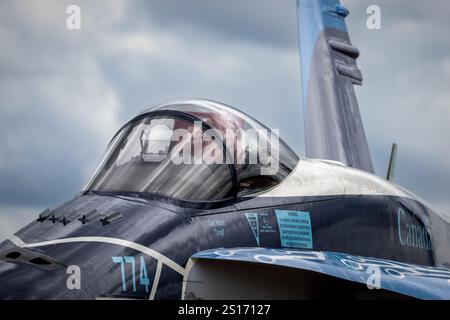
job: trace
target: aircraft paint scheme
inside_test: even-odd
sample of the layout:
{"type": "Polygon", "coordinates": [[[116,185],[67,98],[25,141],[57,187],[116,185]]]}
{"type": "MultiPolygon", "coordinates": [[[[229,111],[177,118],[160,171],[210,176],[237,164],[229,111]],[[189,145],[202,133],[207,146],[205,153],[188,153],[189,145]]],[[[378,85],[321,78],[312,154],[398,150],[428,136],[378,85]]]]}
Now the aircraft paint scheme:
{"type": "Polygon", "coordinates": [[[401,209],[399,209],[397,214],[398,220],[398,235],[400,243],[404,245],[415,247],[428,250],[432,250],[432,245],[430,236],[428,232],[425,227],[418,224],[410,223],[405,223],[406,216],[405,212],[401,209]]]}
{"type": "MultiPolygon", "coordinates": [[[[221,103],[202,99],[175,100],[153,106],[126,123],[111,140],[104,159],[81,192],[58,208],[45,210],[31,223],[0,244],[0,299],[197,299],[220,298],[230,289],[250,297],[274,298],[269,290],[233,289],[241,282],[232,280],[247,269],[256,276],[275,281],[276,277],[265,276],[265,272],[289,273],[300,279],[314,279],[289,291],[289,297],[320,297],[313,287],[330,284],[337,294],[344,286],[351,297],[362,297],[351,292],[384,293],[385,297],[435,299],[450,299],[450,216],[434,210],[416,196],[374,173],[352,85],[361,83],[362,77],[356,65],[357,49],[351,46],[344,20],[349,12],[336,0],[298,0],[304,100],[307,125],[307,158],[300,158],[281,140],[275,145],[269,136],[263,138],[272,154],[277,151],[278,172],[270,175],[260,174],[272,164],[258,159],[254,164],[173,164],[168,160],[175,144],[168,138],[178,129],[192,131],[195,122],[203,122],[202,132],[231,130],[241,135],[248,128],[259,130],[267,128],[246,114],[221,103]],[[380,291],[365,287],[371,270],[380,272],[380,291]],[[223,288],[215,287],[215,282],[225,284],[223,288]],[[233,263],[240,263],[238,269],[233,269],[233,263]],[[167,130],[163,132],[158,129],[162,124],[167,130]],[[331,76],[324,80],[323,72],[331,76]]],[[[205,144],[228,155],[249,157],[247,146],[210,138],[205,144]]],[[[289,281],[279,280],[287,286],[289,281]]]]}

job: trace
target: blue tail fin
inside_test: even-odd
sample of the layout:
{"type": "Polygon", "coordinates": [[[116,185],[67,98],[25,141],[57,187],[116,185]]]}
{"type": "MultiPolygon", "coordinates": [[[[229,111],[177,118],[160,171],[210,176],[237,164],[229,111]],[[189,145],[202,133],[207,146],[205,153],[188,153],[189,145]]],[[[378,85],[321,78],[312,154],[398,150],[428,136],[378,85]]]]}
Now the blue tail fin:
{"type": "Polygon", "coordinates": [[[340,161],[350,166],[368,171],[373,173],[373,166],[353,86],[362,84],[362,75],[356,64],[356,60],[359,55],[359,51],[351,45],[345,22],[345,18],[349,13],[347,9],[340,4],[339,0],[297,0],[303,92],[303,98],[306,140],[306,157],[340,161]]]}

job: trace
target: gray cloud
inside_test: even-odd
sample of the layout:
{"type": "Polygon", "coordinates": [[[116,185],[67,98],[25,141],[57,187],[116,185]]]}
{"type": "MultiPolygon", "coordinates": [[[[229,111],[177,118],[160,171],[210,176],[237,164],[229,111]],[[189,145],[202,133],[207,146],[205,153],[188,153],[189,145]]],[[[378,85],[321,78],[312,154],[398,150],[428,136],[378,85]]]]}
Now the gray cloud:
{"type": "MultiPolygon", "coordinates": [[[[6,221],[0,233],[16,226],[11,224],[20,215],[8,214],[16,209],[24,214],[28,210],[36,215],[39,209],[65,201],[78,191],[100,158],[108,141],[121,124],[152,103],[176,97],[205,97],[233,105],[254,116],[272,128],[280,128],[282,137],[301,155],[304,147],[295,5],[295,0],[265,0],[227,1],[196,0],[184,1],[167,0],[139,1],[102,0],[94,1],[46,1],[4,0],[0,14],[0,147],[0,208],[0,225],[6,221]],[[65,8],[74,2],[82,7],[83,26],[81,31],[68,31],[65,27],[65,8]]],[[[423,2],[406,0],[390,1],[346,0],[346,4],[351,11],[348,23],[353,42],[361,49],[360,65],[366,77],[364,86],[357,90],[366,131],[377,171],[380,175],[384,174],[391,143],[396,140],[400,145],[396,179],[398,183],[450,212],[450,152],[446,140],[450,133],[448,123],[450,116],[448,85],[450,81],[450,44],[445,41],[450,22],[446,13],[446,1],[423,2]],[[382,7],[383,30],[371,32],[365,28],[366,7],[374,2],[382,7]]]]}
{"type": "Polygon", "coordinates": [[[230,0],[226,1],[214,0],[195,0],[185,1],[171,0],[147,1],[132,2],[129,7],[131,14],[147,26],[151,25],[163,30],[173,30],[178,34],[195,39],[200,35],[216,41],[244,41],[248,43],[258,42],[279,47],[288,47],[296,49],[297,45],[296,16],[296,5],[295,0],[230,0]]]}

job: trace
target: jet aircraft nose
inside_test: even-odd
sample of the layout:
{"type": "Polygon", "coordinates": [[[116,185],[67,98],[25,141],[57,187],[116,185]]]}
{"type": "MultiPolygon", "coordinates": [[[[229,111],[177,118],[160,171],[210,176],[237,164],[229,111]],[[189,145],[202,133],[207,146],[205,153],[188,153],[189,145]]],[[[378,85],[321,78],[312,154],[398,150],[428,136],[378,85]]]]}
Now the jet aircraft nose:
{"type": "Polygon", "coordinates": [[[55,264],[42,258],[16,257],[5,258],[2,251],[2,257],[0,260],[0,299],[53,299],[58,296],[65,299],[74,299],[75,295],[65,291],[64,295],[57,295],[60,279],[65,275],[66,269],[63,265],[55,264]]]}
{"type": "MultiPolygon", "coordinates": [[[[168,257],[164,255],[166,248],[158,241],[185,219],[183,214],[177,211],[177,207],[163,201],[125,197],[100,196],[91,194],[80,196],[53,210],[48,210],[37,216],[34,221],[0,244],[0,299],[89,299],[118,297],[133,299],[148,299],[152,292],[152,283],[164,263],[173,263],[172,269],[182,269],[177,263],[173,262],[176,258],[172,256],[168,257]]],[[[164,288],[160,285],[162,293],[164,288]]]]}

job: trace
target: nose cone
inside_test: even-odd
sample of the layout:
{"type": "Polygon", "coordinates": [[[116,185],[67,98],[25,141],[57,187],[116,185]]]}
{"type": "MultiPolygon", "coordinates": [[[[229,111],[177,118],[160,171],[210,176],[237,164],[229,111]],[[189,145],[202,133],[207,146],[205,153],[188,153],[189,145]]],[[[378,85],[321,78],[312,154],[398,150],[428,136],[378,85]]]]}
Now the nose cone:
{"type": "MultiPolygon", "coordinates": [[[[47,211],[12,237],[0,244],[0,299],[90,299],[116,297],[147,299],[151,292],[150,280],[155,276],[158,263],[158,254],[165,251],[164,242],[159,241],[171,232],[183,220],[183,216],[175,206],[155,200],[144,200],[135,198],[113,197],[94,195],[84,195],[68,202],[55,210],[47,211]]],[[[170,256],[171,262],[178,257],[170,256]]]]}

